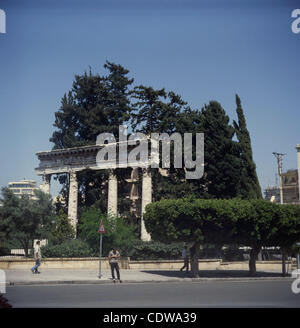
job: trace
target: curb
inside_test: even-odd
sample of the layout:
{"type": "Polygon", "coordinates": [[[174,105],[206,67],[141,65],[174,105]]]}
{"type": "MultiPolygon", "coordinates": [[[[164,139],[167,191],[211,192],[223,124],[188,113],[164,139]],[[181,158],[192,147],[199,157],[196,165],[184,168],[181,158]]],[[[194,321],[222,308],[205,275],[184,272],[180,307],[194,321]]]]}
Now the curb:
{"type": "MultiPolygon", "coordinates": [[[[190,282],[207,282],[212,281],[210,282],[221,281],[239,282],[254,281],[282,281],[295,280],[291,277],[244,277],[230,278],[232,277],[226,278],[215,278],[201,277],[199,278],[179,278],[175,280],[174,279],[160,280],[122,280],[122,284],[128,284],[133,283],[137,284],[142,283],[167,283],[190,282]]],[[[11,281],[6,283],[6,286],[15,286],[36,285],[59,285],[82,284],[109,284],[113,285],[114,283],[110,280],[61,280],[57,281],[11,281]]]]}

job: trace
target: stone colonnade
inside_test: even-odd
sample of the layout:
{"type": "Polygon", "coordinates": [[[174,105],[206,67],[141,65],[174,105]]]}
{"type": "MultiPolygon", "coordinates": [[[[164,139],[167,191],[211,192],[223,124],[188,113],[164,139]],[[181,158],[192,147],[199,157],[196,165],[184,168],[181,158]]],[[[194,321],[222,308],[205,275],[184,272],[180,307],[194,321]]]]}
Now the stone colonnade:
{"type": "MultiPolygon", "coordinates": [[[[141,225],[141,240],[147,241],[151,240],[150,234],[146,230],[143,218],[143,213],[145,212],[145,208],[147,204],[151,203],[152,199],[152,186],[151,173],[150,169],[143,169],[142,188],[142,202],[141,225]]],[[[78,204],[78,183],[77,178],[76,171],[69,171],[69,188],[68,211],[68,217],[76,233],[78,220],[77,214],[78,204]]],[[[116,175],[115,170],[111,169],[109,170],[108,189],[108,203],[107,210],[108,214],[118,216],[117,202],[118,204],[118,183],[116,175]]],[[[41,190],[50,194],[51,174],[42,174],[42,181],[41,190]]]]}

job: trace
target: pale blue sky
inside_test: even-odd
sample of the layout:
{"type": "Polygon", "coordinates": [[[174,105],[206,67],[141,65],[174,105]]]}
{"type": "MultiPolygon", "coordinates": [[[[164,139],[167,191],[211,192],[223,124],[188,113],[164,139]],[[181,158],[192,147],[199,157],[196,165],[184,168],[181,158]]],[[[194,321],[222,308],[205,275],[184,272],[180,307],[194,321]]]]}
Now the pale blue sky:
{"type": "MultiPolygon", "coordinates": [[[[236,119],[235,106],[235,92],[240,95],[252,141],[252,145],[259,178],[262,188],[275,182],[276,163],[272,151],[285,153],[284,169],[297,168],[295,145],[300,142],[299,124],[300,120],[300,64],[300,34],[293,34],[291,30],[291,11],[300,7],[299,1],[253,0],[234,1],[218,0],[203,1],[181,0],[152,0],[142,1],[128,0],[86,1],[46,0],[40,1],[0,0],[0,8],[5,10],[7,17],[7,34],[0,34],[0,142],[2,154],[0,162],[0,186],[6,186],[8,182],[25,178],[42,182],[33,170],[38,164],[35,152],[53,148],[49,140],[53,131],[54,113],[59,108],[61,97],[71,88],[74,74],[81,74],[91,65],[93,72],[104,73],[103,66],[106,60],[118,63],[129,69],[136,85],[143,84],[178,92],[194,108],[199,108],[213,99],[220,102],[232,120],[236,119]]],[[[55,182],[51,194],[56,194],[59,188],[55,182]]]]}

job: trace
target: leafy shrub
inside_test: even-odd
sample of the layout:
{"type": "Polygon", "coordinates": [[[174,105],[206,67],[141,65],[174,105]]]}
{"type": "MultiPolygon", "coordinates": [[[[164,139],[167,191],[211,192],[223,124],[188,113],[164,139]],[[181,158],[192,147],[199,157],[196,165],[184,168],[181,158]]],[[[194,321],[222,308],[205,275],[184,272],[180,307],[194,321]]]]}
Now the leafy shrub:
{"type": "Polygon", "coordinates": [[[97,256],[97,254],[91,249],[87,243],[81,240],[75,239],[77,240],[68,240],[59,245],[51,245],[43,246],[41,247],[42,257],[50,258],[53,257],[65,258],[70,257],[86,257],[97,256]]]}
{"type": "Polygon", "coordinates": [[[51,230],[49,237],[49,241],[54,245],[55,244],[60,244],[66,241],[66,240],[70,240],[74,239],[75,235],[75,232],[73,226],[72,226],[68,217],[66,213],[64,213],[63,209],[60,209],[58,215],[56,215],[55,220],[55,225],[52,225],[51,230]]]}
{"type": "Polygon", "coordinates": [[[1,246],[0,249],[0,256],[6,256],[11,254],[11,252],[9,248],[4,246],[1,246]]]}
{"type": "Polygon", "coordinates": [[[236,261],[244,261],[245,259],[244,255],[245,251],[243,249],[239,249],[238,246],[234,245],[228,245],[228,247],[224,247],[222,250],[222,260],[225,261],[231,262],[236,261]]]}
{"type": "Polygon", "coordinates": [[[135,241],[129,253],[131,260],[157,260],[170,259],[168,260],[175,259],[181,259],[181,255],[184,244],[182,243],[178,243],[166,244],[159,242],[155,241],[151,241],[147,242],[138,240],[140,241],[135,241]]]}
{"type": "Polygon", "coordinates": [[[99,209],[92,207],[82,212],[81,216],[80,221],[78,228],[79,238],[87,242],[87,243],[98,256],[99,252],[99,235],[98,231],[101,219],[102,220],[103,218],[106,232],[103,236],[103,244],[102,252],[103,256],[108,256],[109,251],[114,247],[118,249],[122,257],[123,256],[129,256],[130,251],[132,248],[132,246],[136,239],[134,232],[134,228],[121,217],[107,217],[107,215],[101,213],[99,209]]]}

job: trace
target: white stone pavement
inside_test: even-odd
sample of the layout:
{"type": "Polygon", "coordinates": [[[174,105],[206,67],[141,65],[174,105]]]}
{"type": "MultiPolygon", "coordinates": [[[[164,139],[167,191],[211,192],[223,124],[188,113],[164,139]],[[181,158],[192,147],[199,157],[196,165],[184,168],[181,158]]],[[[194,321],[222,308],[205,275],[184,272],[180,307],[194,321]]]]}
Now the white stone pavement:
{"type": "MultiPolygon", "coordinates": [[[[158,282],[173,282],[211,280],[217,280],[224,279],[228,280],[261,279],[289,279],[289,277],[282,278],[279,272],[259,272],[257,276],[253,278],[248,277],[247,271],[230,271],[232,272],[218,270],[200,271],[200,278],[192,278],[190,274],[176,270],[120,270],[121,280],[125,283],[158,282]]],[[[87,269],[44,269],[41,267],[41,274],[34,274],[29,270],[4,270],[6,274],[6,281],[7,285],[59,284],[82,283],[86,284],[103,283],[112,283],[111,274],[110,270],[102,270],[102,276],[100,280],[98,277],[98,271],[87,269]]]]}

